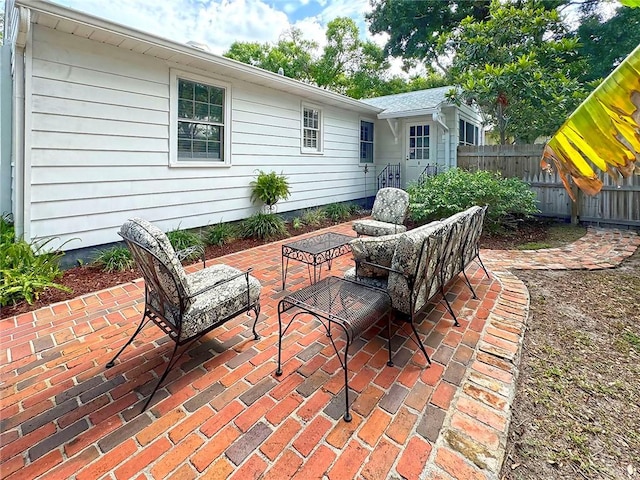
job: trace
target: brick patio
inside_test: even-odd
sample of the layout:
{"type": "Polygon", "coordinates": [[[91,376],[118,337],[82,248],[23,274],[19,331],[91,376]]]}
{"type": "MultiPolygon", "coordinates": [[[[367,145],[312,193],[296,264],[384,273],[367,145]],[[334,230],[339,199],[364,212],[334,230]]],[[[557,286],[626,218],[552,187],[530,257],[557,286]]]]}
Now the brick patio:
{"type": "MultiPolygon", "coordinates": [[[[640,243],[638,235],[627,231],[589,229],[587,236],[569,247],[539,252],[481,251],[492,278],[474,265],[467,272],[479,297],[475,301],[461,278],[450,284],[447,295],[462,324],[456,328],[437,297],[417,328],[434,363],[428,368],[416,345],[408,338],[409,328],[397,326],[393,339],[395,367],[386,366],[386,327],[376,324],[355,343],[349,367],[353,421],[344,423],[344,380],[340,365],[318,322],[301,317],[285,335],[283,377],[274,376],[277,351],[277,303],[282,297],[280,267],[281,241],[213,260],[243,269],[250,267],[263,286],[262,309],[258,326],[261,339],[255,342],[251,333],[252,320],[244,315],[207,335],[184,355],[143,415],[138,411],[163,367],[172,344],[157,328],[149,325],[109,371],[103,367],[136,328],[143,305],[143,285],[140,280],[0,321],[1,431],[0,435],[1,477],[10,479],[61,478],[137,478],[260,478],[339,479],[360,478],[497,479],[503,459],[522,338],[528,313],[529,296],[525,287],[508,268],[610,268],[632,254],[640,243]]],[[[291,261],[286,287],[292,291],[308,283],[306,266],[291,261]]],[[[334,261],[332,273],[339,275],[353,262],[349,254],[334,261]]],[[[331,231],[352,234],[350,223],[331,227],[331,231]]]]}

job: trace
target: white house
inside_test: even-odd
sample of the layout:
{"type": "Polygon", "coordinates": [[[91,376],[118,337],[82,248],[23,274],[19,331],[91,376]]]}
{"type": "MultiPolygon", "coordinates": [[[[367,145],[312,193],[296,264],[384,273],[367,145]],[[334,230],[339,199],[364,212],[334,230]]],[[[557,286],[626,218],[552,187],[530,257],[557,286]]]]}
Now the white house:
{"type": "Polygon", "coordinates": [[[5,7],[5,42],[0,81],[12,84],[11,96],[3,96],[0,135],[2,142],[0,194],[2,212],[12,212],[18,234],[29,240],[55,237],[65,250],[91,247],[118,241],[117,229],[130,216],[141,216],[166,229],[195,227],[246,218],[257,210],[250,202],[250,184],[258,169],[285,174],[291,184],[292,197],[278,204],[280,213],[336,202],[356,200],[375,195],[377,174],[389,163],[400,164],[402,185],[418,177],[427,163],[455,166],[458,141],[480,143],[480,118],[469,108],[448,105],[443,96],[448,87],[360,101],[191,47],[41,0],[7,0],[5,7]]]}

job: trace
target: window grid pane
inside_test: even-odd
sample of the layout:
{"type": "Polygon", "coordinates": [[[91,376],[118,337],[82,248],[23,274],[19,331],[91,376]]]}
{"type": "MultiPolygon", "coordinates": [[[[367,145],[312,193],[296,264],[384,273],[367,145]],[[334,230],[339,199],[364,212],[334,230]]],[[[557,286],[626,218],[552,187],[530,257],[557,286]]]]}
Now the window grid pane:
{"type": "Polygon", "coordinates": [[[303,149],[319,150],[320,148],[319,140],[320,136],[320,111],[315,109],[305,107],[303,110],[303,149]]]}
{"type": "Polygon", "coordinates": [[[208,160],[224,161],[223,155],[224,149],[224,108],[225,90],[221,88],[178,78],[178,160],[208,160]]]}
{"type": "Polygon", "coordinates": [[[410,126],[409,131],[409,159],[414,160],[429,160],[429,132],[430,130],[429,125],[422,125],[420,126],[410,126]]]}
{"type": "Polygon", "coordinates": [[[373,122],[361,121],[360,128],[360,163],[373,163],[374,127],[373,122]]]}

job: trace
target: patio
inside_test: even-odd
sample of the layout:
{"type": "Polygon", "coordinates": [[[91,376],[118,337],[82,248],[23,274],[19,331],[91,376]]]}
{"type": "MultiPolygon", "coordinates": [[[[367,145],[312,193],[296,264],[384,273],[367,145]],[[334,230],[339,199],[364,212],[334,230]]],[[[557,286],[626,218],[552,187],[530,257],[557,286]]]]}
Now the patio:
{"type": "MultiPolygon", "coordinates": [[[[0,448],[2,478],[261,478],[362,478],[497,479],[503,458],[521,343],[527,317],[529,298],[525,287],[507,268],[589,269],[614,267],[640,246],[640,237],[628,231],[590,229],[584,238],[564,248],[535,252],[481,251],[482,258],[492,275],[489,280],[476,265],[467,272],[479,297],[475,301],[461,278],[450,284],[447,295],[462,325],[456,328],[441,302],[432,302],[418,328],[433,363],[428,369],[423,355],[408,337],[409,328],[398,329],[393,337],[395,367],[388,367],[384,324],[375,325],[355,344],[349,366],[353,422],[344,423],[344,378],[338,359],[317,321],[297,320],[284,338],[282,377],[275,377],[278,333],[277,304],[281,297],[281,241],[213,260],[242,269],[250,267],[263,286],[258,342],[250,332],[253,320],[244,315],[207,335],[201,342],[185,354],[155,397],[150,410],[140,415],[139,410],[162,368],[171,345],[156,327],[147,327],[111,370],[103,367],[136,327],[143,304],[143,286],[141,280],[0,321],[2,398],[0,448]]],[[[293,261],[286,279],[289,292],[309,283],[305,266],[293,261]]],[[[353,263],[349,254],[333,261],[332,274],[339,275],[353,263]]],[[[353,235],[350,222],[326,230],[353,235]]]]}

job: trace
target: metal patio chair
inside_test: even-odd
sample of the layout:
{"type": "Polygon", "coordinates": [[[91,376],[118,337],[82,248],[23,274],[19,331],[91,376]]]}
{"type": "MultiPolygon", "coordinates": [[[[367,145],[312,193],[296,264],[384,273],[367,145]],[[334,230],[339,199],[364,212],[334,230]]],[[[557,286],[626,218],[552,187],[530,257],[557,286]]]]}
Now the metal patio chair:
{"type": "Polygon", "coordinates": [[[405,232],[406,228],[403,224],[407,214],[409,203],[409,194],[405,191],[397,188],[387,187],[379,190],[376,195],[374,202],[370,219],[357,220],[353,222],[353,228],[359,236],[363,235],[370,236],[379,236],[405,232]]]}
{"type": "Polygon", "coordinates": [[[150,320],[154,323],[176,343],[165,370],[149,396],[142,410],[146,410],[152,398],[168,374],[188,347],[208,332],[241,314],[252,310],[256,317],[253,326],[254,339],[259,339],[256,326],[260,310],[259,302],[261,287],[259,281],[249,274],[251,270],[243,271],[224,265],[214,265],[190,274],[186,273],[180,261],[179,253],[175,252],[165,233],[147,221],[139,218],[133,218],[123,224],[119,233],[126,243],[143,275],[145,283],[145,308],[140,324],[127,342],[105,367],[111,368],[118,357],[150,320]],[[178,348],[187,345],[181,353],[177,356],[178,348]]]}

